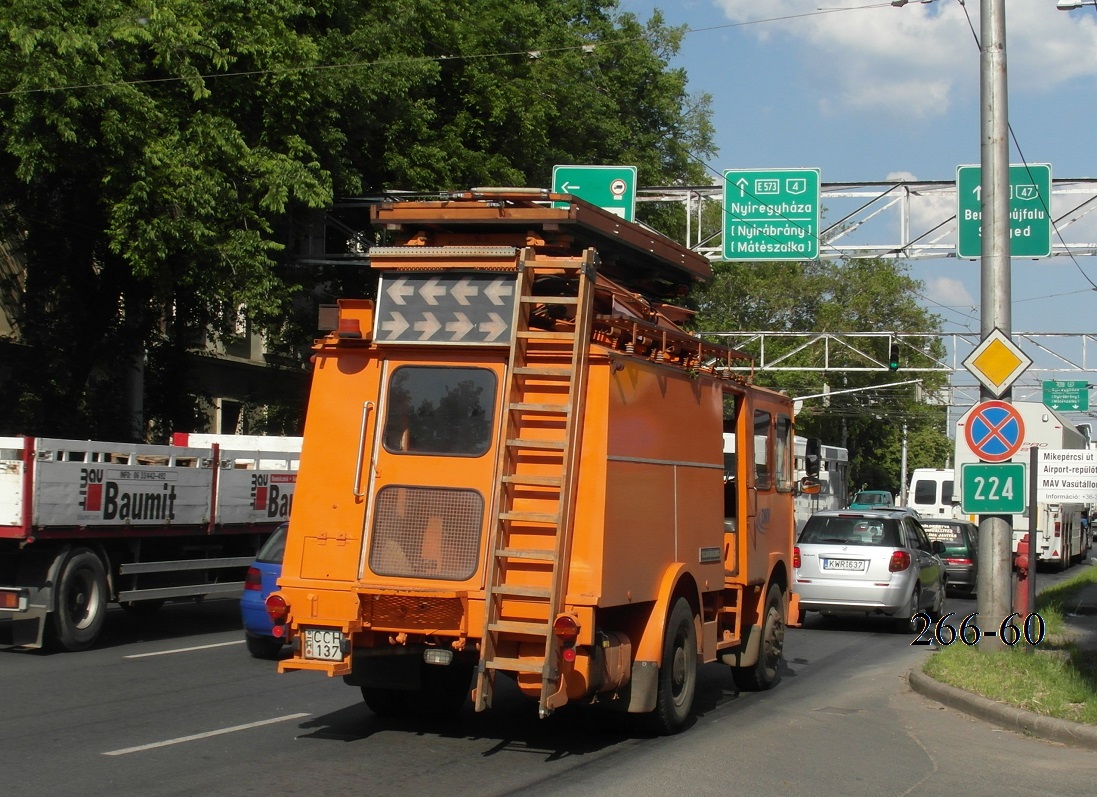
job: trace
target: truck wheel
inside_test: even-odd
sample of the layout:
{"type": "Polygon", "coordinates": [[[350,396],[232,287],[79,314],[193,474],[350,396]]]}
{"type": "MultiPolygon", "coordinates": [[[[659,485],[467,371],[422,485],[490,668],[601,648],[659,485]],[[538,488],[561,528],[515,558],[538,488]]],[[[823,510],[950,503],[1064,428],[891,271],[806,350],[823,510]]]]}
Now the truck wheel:
{"type": "Polygon", "coordinates": [[[70,554],[63,565],[58,582],[55,610],[52,614],[52,629],[56,642],[63,648],[70,651],[84,650],[92,646],[98,637],[104,621],[108,599],[108,591],[104,567],[98,556],[86,548],[78,548],[70,554]]]}
{"type": "Polygon", "coordinates": [[[770,689],[779,681],[785,636],[784,601],[783,593],[779,585],[772,584],[767,595],[763,617],[761,645],[757,662],[752,666],[732,668],[733,680],[740,691],[762,691],[770,689]]]}
{"type": "Polygon", "coordinates": [[[405,716],[408,712],[408,697],[412,693],[402,690],[362,686],[361,691],[364,701],[369,709],[379,717],[398,717],[405,716]]]}
{"type": "Polygon", "coordinates": [[[662,661],[658,676],[658,688],[656,706],[650,717],[650,725],[655,732],[664,735],[674,734],[681,730],[688,719],[691,711],[696,689],[698,660],[696,634],[693,612],[686,598],[679,598],[670,613],[665,632],[662,661]]]}

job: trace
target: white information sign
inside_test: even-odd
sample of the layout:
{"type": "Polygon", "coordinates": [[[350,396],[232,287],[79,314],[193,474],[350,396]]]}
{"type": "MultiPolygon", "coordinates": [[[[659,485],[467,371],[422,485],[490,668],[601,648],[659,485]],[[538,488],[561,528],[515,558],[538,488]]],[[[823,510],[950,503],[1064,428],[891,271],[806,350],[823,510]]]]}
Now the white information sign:
{"type": "Polygon", "coordinates": [[[1097,451],[1086,449],[1042,449],[1038,450],[1037,477],[1037,501],[1041,503],[1088,502],[1097,501],[1097,451]]]}

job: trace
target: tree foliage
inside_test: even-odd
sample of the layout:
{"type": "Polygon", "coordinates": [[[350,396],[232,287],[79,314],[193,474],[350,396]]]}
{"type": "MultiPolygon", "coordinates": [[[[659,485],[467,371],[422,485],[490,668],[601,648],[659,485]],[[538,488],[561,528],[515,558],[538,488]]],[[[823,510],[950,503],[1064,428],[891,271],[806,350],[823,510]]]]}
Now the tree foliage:
{"type": "MultiPolygon", "coordinates": [[[[765,357],[769,364],[779,360],[783,368],[803,370],[758,371],[755,382],[798,396],[807,396],[797,420],[798,433],[850,449],[850,485],[899,491],[903,429],[907,434],[908,468],[944,466],[951,451],[946,430],[946,407],[927,405],[921,400],[948,384],[945,374],[887,370],[889,337],[865,338],[858,351],[867,351],[871,360],[848,348],[832,345],[824,362],[822,345],[808,346],[809,336],[767,336],[765,357]],[[920,385],[893,385],[912,379],[921,379],[920,385]],[[827,400],[819,395],[831,391],[835,393],[827,400]]],[[[717,263],[713,282],[693,294],[699,332],[769,332],[820,333],[885,332],[902,341],[902,333],[934,333],[940,330],[940,319],[916,304],[921,284],[910,277],[903,262],[881,259],[855,259],[837,262],[818,261],[717,263]]],[[[911,366],[943,359],[943,345],[939,338],[916,338],[929,343],[901,344],[901,362],[911,366]]],[[[744,349],[760,357],[759,343],[745,341],[744,349]]]]}
{"type": "Polygon", "coordinates": [[[148,371],[157,394],[145,396],[145,406],[161,428],[186,428],[197,421],[199,396],[190,396],[184,354],[208,332],[232,335],[238,309],[290,350],[302,351],[301,330],[287,321],[315,313],[311,300],[349,285],[363,292],[362,273],[325,273],[294,267],[295,243],[316,212],[342,198],[398,190],[431,193],[480,185],[548,185],[553,163],[619,163],[636,165],[645,184],[695,181],[701,176],[700,157],[713,153],[708,97],[690,97],[684,71],[668,68],[684,30],[666,27],[657,13],[645,24],[607,0],[170,0],[138,4],[115,0],[1,0],[7,41],[0,53],[0,235],[17,245],[27,273],[20,306],[9,309],[32,355],[17,384],[0,385],[0,402],[14,410],[0,421],[1,432],[118,438],[134,435],[130,409],[148,371]]]}

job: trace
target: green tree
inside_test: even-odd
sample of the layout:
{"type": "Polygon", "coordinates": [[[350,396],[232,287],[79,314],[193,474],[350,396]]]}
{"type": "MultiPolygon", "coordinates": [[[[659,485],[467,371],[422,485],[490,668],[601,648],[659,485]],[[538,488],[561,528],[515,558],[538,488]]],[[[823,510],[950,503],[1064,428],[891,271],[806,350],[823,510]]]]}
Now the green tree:
{"type": "Polygon", "coordinates": [[[0,431],[113,438],[141,437],[149,428],[132,423],[141,403],[158,429],[185,428],[196,422],[200,401],[187,384],[186,356],[207,332],[231,337],[240,308],[287,351],[300,355],[315,326],[315,303],[333,295],[368,295],[368,269],[308,270],[294,265],[294,248],[303,228],[338,198],[401,190],[430,193],[479,185],[547,185],[553,163],[634,163],[647,184],[696,181],[700,157],[713,154],[708,98],[688,95],[684,71],[668,68],[684,30],[665,26],[657,13],[644,25],[610,0],[163,0],[133,3],[116,0],[1,0],[7,45],[0,50],[0,235],[19,245],[28,276],[16,319],[36,365],[13,384],[0,385],[0,403],[14,410],[0,420],[0,431]]]}
{"type": "MultiPolygon", "coordinates": [[[[691,298],[697,310],[695,328],[705,333],[741,331],[845,333],[854,332],[938,333],[941,320],[918,305],[915,297],[923,286],[909,276],[905,263],[882,259],[862,259],[839,262],[816,261],[716,263],[713,282],[694,292],[691,298]]],[[[823,371],[822,346],[805,346],[804,336],[767,338],[766,361],[781,359],[781,366],[805,370],[758,371],[756,383],[786,391],[793,397],[823,394],[824,381],[836,393],[825,402],[818,398],[806,402],[797,419],[798,434],[819,437],[826,443],[850,449],[850,485],[899,491],[903,426],[907,427],[908,467],[943,465],[950,447],[944,427],[944,409],[923,404],[918,398],[947,384],[945,374],[918,373],[922,385],[889,385],[913,377],[882,370],[842,372],[842,367],[873,367],[869,361],[851,351],[832,345],[829,354],[829,372],[823,371]]],[[[924,353],[904,345],[904,360],[909,364],[943,358],[943,342],[932,338],[924,353]]],[[[888,363],[888,340],[882,337],[863,344],[877,363],[888,363]]],[[[759,357],[758,343],[745,342],[743,349],[759,357]]]]}

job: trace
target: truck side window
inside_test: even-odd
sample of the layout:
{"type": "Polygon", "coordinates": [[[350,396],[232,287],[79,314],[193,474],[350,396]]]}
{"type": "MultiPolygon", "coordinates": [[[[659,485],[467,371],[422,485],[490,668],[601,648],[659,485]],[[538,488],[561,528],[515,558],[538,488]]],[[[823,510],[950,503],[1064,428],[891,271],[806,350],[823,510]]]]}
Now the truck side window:
{"type": "Polygon", "coordinates": [[[777,489],[782,492],[790,492],[793,486],[792,459],[794,453],[793,440],[793,427],[791,418],[787,416],[778,416],[776,423],[776,433],[775,444],[777,489]]]}
{"type": "Polygon", "coordinates": [[[770,454],[771,448],[769,444],[771,431],[771,414],[763,411],[754,411],[754,447],[755,485],[756,489],[771,489],[773,485],[773,464],[770,460],[770,454]]]}
{"type": "Polygon", "coordinates": [[[497,383],[496,374],[485,368],[426,366],[401,366],[391,373],[386,394],[383,444],[389,452],[426,455],[481,456],[490,449],[497,383]]]}

